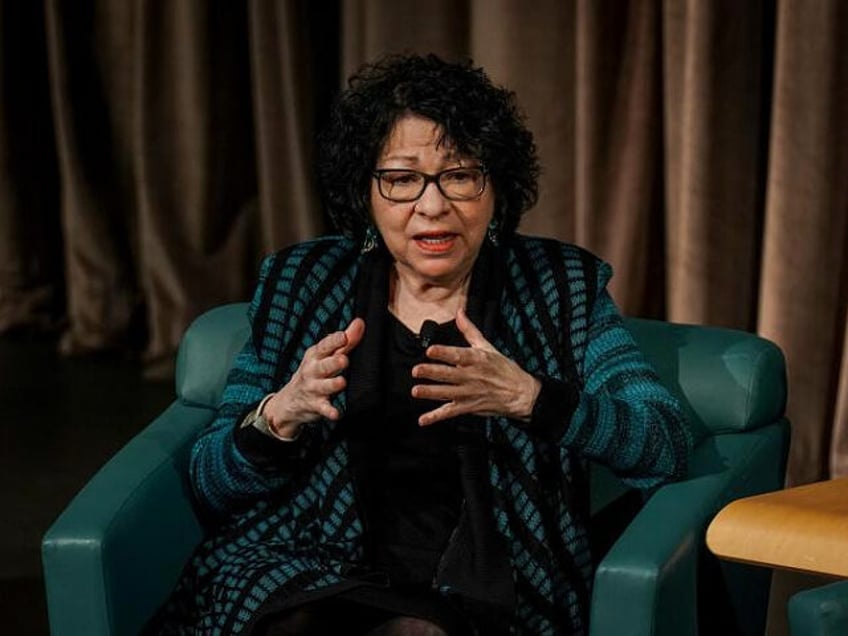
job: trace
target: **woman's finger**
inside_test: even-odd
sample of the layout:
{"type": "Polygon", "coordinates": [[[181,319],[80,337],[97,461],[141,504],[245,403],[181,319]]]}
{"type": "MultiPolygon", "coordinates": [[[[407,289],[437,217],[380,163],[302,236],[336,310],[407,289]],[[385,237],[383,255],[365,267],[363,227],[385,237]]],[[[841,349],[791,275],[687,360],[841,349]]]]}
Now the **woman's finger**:
{"type": "Polygon", "coordinates": [[[320,378],[327,378],[335,376],[342,372],[349,365],[349,360],[347,356],[343,355],[334,355],[328,357],[322,358],[314,361],[312,367],[311,371],[314,372],[314,376],[320,378]]]}
{"type": "Polygon", "coordinates": [[[420,426],[428,426],[451,418],[461,414],[461,411],[459,410],[454,402],[448,402],[431,411],[425,413],[420,416],[418,421],[420,426]]]}
{"type": "Polygon", "coordinates": [[[469,392],[462,387],[448,384],[420,384],[413,386],[411,393],[414,398],[441,401],[451,401],[465,397],[469,392]]]}
{"type": "Polygon", "coordinates": [[[339,418],[340,414],[337,408],[332,405],[329,401],[325,400],[319,403],[317,408],[318,414],[327,419],[332,420],[336,420],[339,418]]]}
{"type": "Polygon", "coordinates": [[[363,339],[365,331],[365,321],[361,318],[355,318],[344,331],[345,339],[345,343],[342,347],[340,353],[348,353],[358,345],[363,339]]]}
{"type": "Polygon", "coordinates": [[[463,365],[468,366],[473,364],[478,360],[479,352],[467,347],[457,347],[445,345],[432,345],[425,350],[425,354],[428,358],[456,366],[463,365]]]}
{"type": "Polygon", "coordinates": [[[341,331],[336,331],[326,336],[308,350],[307,354],[311,351],[317,359],[323,358],[332,355],[339,349],[346,345],[347,339],[345,332],[341,331]]]}
{"type": "Polygon", "coordinates": [[[486,339],[482,333],[467,316],[464,309],[457,310],[456,325],[469,344],[473,347],[489,350],[494,350],[494,348],[486,339]]]}
{"type": "Polygon", "coordinates": [[[455,384],[465,379],[465,375],[461,370],[454,366],[443,364],[435,364],[421,363],[412,368],[412,377],[417,378],[421,378],[439,382],[451,383],[455,384]]]}
{"type": "Polygon", "coordinates": [[[341,391],[346,385],[346,379],[342,376],[335,376],[335,377],[317,380],[313,380],[310,386],[310,389],[314,395],[325,397],[333,395],[341,391]]]}

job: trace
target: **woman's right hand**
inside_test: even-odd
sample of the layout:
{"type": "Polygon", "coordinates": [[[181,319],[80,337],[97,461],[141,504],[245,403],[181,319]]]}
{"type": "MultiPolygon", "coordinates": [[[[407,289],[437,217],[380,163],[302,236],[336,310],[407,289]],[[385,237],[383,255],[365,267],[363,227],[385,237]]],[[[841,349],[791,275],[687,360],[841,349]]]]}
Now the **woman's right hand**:
{"type": "Polygon", "coordinates": [[[346,386],[346,379],[340,375],[349,363],[348,353],[361,342],[365,331],[364,319],[356,318],[342,331],[334,332],[307,349],[297,370],[286,385],[273,395],[264,406],[263,413],[272,431],[278,436],[291,439],[298,435],[302,426],[323,417],[332,420],[340,418],[340,412],[331,403],[331,398],[346,386]]]}

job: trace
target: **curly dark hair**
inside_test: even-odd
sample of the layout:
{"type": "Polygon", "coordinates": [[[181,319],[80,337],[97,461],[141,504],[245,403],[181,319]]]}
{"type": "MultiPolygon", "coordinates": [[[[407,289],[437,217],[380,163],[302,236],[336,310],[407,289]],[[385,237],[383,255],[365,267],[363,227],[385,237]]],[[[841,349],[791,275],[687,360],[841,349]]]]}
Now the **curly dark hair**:
{"type": "Polygon", "coordinates": [[[391,55],[362,67],[351,79],[334,104],[327,127],[318,138],[317,175],[327,213],[339,231],[351,238],[360,239],[370,222],[369,203],[370,181],[380,152],[396,121],[410,112],[425,117],[442,126],[443,142],[452,143],[460,153],[473,157],[485,166],[496,193],[495,221],[502,236],[512,235],[522,216],[537,200],[539,166],[532,135],[525,125],[513,92],[494,85],[481,68],[474,67],[471,60],[451,64],[432,54],[427,56],[411,55],[391,55]]]}

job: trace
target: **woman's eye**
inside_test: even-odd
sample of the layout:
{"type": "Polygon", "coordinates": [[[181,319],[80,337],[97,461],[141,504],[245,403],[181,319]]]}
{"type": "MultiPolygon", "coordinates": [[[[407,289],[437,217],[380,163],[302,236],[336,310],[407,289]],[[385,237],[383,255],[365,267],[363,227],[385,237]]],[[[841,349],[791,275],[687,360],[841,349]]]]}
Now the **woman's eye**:
{"type": "Polygon", "coordinates": [[[419,179],[418,175],[411,173],[409,174],[396,174],[384,175],[384,178],[389,185],[410,185],[416,183],[419,179]]]}
{"type": "Polygon", "coordinates": [[[461,170],[449,172],[444,174],[442,178],[447,180],[452,183],[462,183],[473,179],[472,171],[461,170]]]}

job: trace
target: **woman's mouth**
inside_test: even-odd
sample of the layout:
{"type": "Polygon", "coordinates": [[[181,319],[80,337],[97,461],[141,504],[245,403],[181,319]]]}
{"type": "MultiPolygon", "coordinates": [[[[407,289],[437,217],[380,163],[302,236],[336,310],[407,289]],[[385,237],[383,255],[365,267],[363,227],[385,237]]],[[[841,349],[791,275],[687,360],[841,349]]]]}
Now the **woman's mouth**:
{"type": "Polygon", "coordinates": [[[452,248],[456,239],[457,234],[446,232],[433,232],[427,233],[416,234],[413,239],[417,246],[425,252],[434,253],[442,253],[446,252],[452,248]]]}

